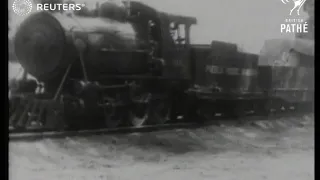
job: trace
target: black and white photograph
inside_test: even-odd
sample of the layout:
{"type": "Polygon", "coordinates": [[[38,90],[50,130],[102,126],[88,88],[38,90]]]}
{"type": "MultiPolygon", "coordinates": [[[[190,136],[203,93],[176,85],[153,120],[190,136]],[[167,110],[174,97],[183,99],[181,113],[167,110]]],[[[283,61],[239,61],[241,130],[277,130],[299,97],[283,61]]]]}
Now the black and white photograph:
{"type": "Polygon", "coordinates": [[[98,0],[8,0],[8,179],[13,180],[245,180],[315,180],[314,82],[315,38],[314,24],[315,0],[98,0]]]}

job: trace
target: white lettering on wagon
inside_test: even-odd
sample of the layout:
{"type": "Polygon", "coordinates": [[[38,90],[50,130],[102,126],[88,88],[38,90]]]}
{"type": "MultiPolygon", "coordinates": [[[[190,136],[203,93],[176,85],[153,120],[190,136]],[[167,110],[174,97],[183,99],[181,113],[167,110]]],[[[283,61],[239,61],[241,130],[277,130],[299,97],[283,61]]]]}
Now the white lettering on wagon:
{"type": "Polygon", "coordinates": [[[256,69],[248,69],[242,68],[244,69],[238,68],[223,68],[218,66],[210,65],[206,65],[205,70],[205,72],[212,74],[222,74],[233,75],[250,76],[256,76],[258,74],[256,69]]]}
{"type": "Polygon", "coordinates": [[[206,72],[213,74],[223,74],[224,70],[223,72],[223,68],[216,66],[210,65],[206,65],[205,69],[205,73],[206,72]]]}

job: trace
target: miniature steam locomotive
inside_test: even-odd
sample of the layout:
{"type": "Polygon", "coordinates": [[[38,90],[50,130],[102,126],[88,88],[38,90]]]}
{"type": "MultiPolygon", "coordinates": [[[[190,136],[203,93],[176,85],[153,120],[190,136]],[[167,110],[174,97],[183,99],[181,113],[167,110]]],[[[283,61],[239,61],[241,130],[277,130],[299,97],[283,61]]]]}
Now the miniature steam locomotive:
{"type": "MultiPolygon", "coordinates": [[[[26,73],[30,74],[35,77],[37,81],[24,78],[16,82],[17,86],[11,90],[9,124],[14,128],[21,128],[25,129],[37,126],[53,129],[103,127],[112,128],[122,126],[141,126],[147,124],[161,124],[169,122],[188,121],[198,121],[201,114],[209,114],[213,116],[217,114],[238,117],[250,112],[268,113],[272,110],[290,109],[290,107],[299,108],[313,105],[313,82],[309,80],[313,75],[313,65],[301,65],[293,67],[288,67],[268,65],[260,66],[258,55],[240,52],[235,44],[213,41],[211,45],[190,45],[190,27],[196,23],[196,18],[173,15],[158,11],[142,3],[132,1],[127,8],[118,7],[112,4],[105,3],[100,5],[93,11],[85,10],[72,15],[61,13],[37,12],[26,18],[17,31],[14,41],[15,54],[26,73]],[[276,73],[284,73],[282,76],[276,73]]],[[[313,62],[312,56],[308,60],[313,62]]]]}

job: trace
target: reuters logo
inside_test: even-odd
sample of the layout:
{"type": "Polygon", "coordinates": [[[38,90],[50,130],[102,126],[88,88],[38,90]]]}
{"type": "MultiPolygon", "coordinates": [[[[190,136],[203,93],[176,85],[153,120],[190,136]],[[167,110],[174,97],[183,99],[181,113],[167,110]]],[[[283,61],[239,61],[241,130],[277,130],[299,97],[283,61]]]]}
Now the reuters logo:
{"type": "Polygon", "coordinates": [[[14,13],[20,16],[24,16],[28,14],[32,11],[32,3],[28,0],[15,0],[12,6],[14,13]]]}

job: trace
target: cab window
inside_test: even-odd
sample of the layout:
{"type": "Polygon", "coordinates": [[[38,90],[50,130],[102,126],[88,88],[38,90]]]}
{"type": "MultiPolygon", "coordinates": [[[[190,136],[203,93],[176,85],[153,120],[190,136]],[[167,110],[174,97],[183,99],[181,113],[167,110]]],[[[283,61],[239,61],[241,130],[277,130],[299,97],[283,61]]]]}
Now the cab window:
{"type": "Polygon", "coordinates": [[[186,44],[186,40],[185,25],[183,24],[179,24],[172,22],[170,25],[170,32],[173,42],[177,45],[182,45],[186,44]]]}

